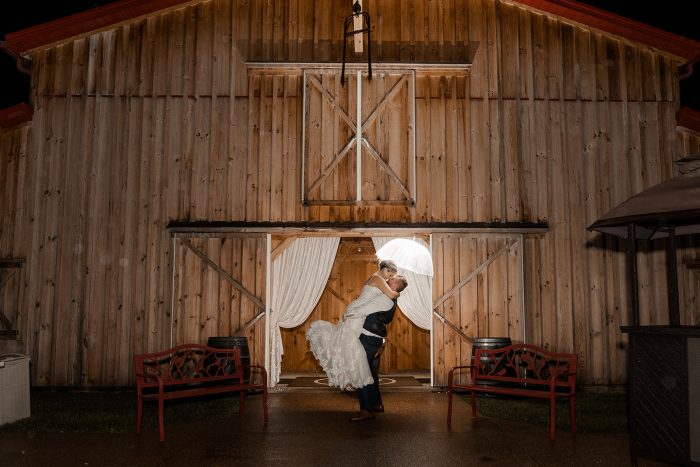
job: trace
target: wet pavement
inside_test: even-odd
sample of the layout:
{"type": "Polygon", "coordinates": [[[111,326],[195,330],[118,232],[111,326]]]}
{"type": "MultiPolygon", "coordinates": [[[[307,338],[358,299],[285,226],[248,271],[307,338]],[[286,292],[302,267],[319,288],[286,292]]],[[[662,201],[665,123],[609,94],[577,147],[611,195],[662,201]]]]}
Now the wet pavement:
{"type": "MultiPolygon", "coordinates": [[[[624,434],[606,434],[572,433],[558,429],[555,442],[548,439],[548,428],[483,417],[472,420],[468,403],[457,397],[451,430],[446,427],[447,393],[427,390],[383,391],[386,412],[369,421],[352,422],[348,419],[356,412],[358,404],[354,394],[326,389],[298,389],[284,388],[270,393],[270,420],[266,425],[263,421],[260,395],[249,395],[243,416],[228,419],[204,420],[184,425],[166,426],[166,441],[159,443],[157,429],[148,430],[139,435],[132,433],[105,434],[9,433],[0,435],[0,466],[13,466],[232,466],[265,465],[322,466],[448,466],[630,466],[628,435],[624,434]]],[[[667,465],[641,459],[638,466],[656,466],[667,465]]]]}

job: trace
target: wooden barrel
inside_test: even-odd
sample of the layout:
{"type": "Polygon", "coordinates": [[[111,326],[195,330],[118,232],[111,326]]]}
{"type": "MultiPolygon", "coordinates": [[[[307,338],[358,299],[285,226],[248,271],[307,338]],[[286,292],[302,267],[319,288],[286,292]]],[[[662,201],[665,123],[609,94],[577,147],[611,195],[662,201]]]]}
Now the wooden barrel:
{"type": "MultiPolygon", "coordinates": [[[[512,345],[512,340],[508,337],[481,337],[479,338],[475,338],[472,345],[472,349],[471,360],[472,364],[476,364],[475,359],[477,349],[495,349],[512,345]]],[[[476,380],[475,384],[482,384],[488,386],[502,386],[505,384],[497,381],[481,380],[476,380]]],[[[482,396],[495,397],[495,395],[489,395],[479,394],[482,396]]],[[[488,359],[482,359],[482,363],[488,363],[488,359]]]]}
{"type": "Polygon", "coordinates": [[[472,359],[475,355],[477,349],[494,349],[512,345],[511,338],[507,337],[478,337],[473,340],[472,349],[472,359]]]}
{"type": "MultiPolygon", "coordinates": [[[[214,348],[229,349],[238,348],[240,351],[242,365],[250,365],[250,356],[247,337],[243,336],[216,336],[208,338],[207,345],[214,348]]],[[[244,382],[248,383],[250,380],[250,368],[244,368],[244,382]]]]}

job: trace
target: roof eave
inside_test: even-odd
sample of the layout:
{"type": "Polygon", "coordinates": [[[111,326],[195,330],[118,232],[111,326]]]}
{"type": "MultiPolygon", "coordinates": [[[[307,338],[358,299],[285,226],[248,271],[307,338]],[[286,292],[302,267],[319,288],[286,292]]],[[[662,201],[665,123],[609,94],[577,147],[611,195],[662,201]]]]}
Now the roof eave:
{"type": "MultiPolygon", "coordinates": [[[[8,45],[15,53],[20,54],[74,37],[83,35],[164,10],[179,8],[202,0],[121,0],[89,10],[5,35],[8,45]]],[[[700,57],[700,42],[695,41],[618,15],[570,0],[509,0],[520,4],[635,41],[650,46],[691,61],[700,57]]]]}
{"type": "Polygon", "coordinates": [[[537,10],[555,15],[603,31],[667,52],[690,61],[694,61],[700,57],[700,42],[662,30],[628,18],[571,0],[509,0],[515,3],[526,5],[537,10]]]}
{"type": "Polygon", "coordinates": [[[96,31],[158,12],[184,7],[188,4],[195,3],[195,0],[120,0],[108,4],[7,34],[5,38],[7,47],[18,55],[25,54],[32,50],[96,31]]]}
{"type": "Polygon", "coordinates": [[[676,113],[676,117],[677,125],[690,130],[700,133],[700,111],[698,111],[688,107],[683,107],[676,113]]]}
{"type": "Polygon", "coordinates": [[[9,107],[0,110],[0,129],[6,129],[32,120],[33,113],[32,109],[27,103],[19,103],[19,104],[9,107]]]}

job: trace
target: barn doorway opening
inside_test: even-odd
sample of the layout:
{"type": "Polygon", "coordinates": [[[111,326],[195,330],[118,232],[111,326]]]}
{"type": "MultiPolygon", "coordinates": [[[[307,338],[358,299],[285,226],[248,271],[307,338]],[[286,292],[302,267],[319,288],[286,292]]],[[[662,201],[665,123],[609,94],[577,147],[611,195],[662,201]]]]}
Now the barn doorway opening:
{"type": "MultiPolygon", "coordinates": [[[[321,372],[304,335],[311,322],[318,319],[337,322],[350,302],[358,295],[363,283],[376,269],[376,249],[395,237],[413,237],[429,245],[436,274],[429,283],[416,287],[414,281],[402,295],[397,316],[389,328],[388,342],[382,358],[381,374],[428,373],[431,386],[446,386],[448,369],[470,360],[473,339],[480,337],[509,337],[514,342],[527,342],[524,306],[524,282],[523,237],[521,232],[432,231],[428,229],[362,229],[356,232],[346,230],[322,232],[308,228],[296,231],[280,226],[227,227],[225,232],[218,225],[209,231],[199,227],[174,234],[173,262],[172,343],[205,342],[212,336],[246,336],[252,363],[266,365],[273,387],[283,375],[321,372]],[[275,304],[274,296],[284,297],[279,286],[296,279],[301,285],[305,272],[291,271],[276,278],[275,267],[287,252],[295,255],[313,254],[325,263],[308,304],[300,306],[287,300],[275,304]],[[406,294],[412,290],[423,291],[420,301],[406,294]],[[311,251],[303,252],[309,240],[315,237],[311,251]],[[412,309],[417,302],[419,313],[412,309]]],[[[296,283],[290,283],[287,292],[298,292],[296,283]]]]}
{"type": "MultiPolygon", "coordinates": [[[[305,322],[295,328],[281,329],[284,352],[281,370],[281,382],[289,381],[295,378],[322,375],[323,371],[310,350],[305,335],[310,324],[316,320],[324,320],[335,323],[340,319],[347,305],[358,296],[365,281],[377,268],[376,250],[371,237],[341,237],[332,270],[318,303],[305,322]]],[[[430,331],[423,329],[412,322],[404,313],[399,305],[399,310],[388,329],[387,342],[382,352],[380,375],[415,376],[420,381],[429,383],[430,375],[430,331]]]]}

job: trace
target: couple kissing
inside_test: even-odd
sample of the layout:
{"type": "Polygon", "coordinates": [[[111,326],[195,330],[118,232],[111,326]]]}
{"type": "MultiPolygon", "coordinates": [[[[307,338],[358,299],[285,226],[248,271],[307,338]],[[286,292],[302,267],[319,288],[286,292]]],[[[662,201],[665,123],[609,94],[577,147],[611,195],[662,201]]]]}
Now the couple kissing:
{"type": "Polygon", "coordinates": [[[359,414],[351,418],[352,422],[375,419],[375,413],[384,411],[379,385],[380,351],[384,344],[387,333],[387,325],[393,320],[397,305],[397,299],[408,284],[405,278],[397,273],[397,266],[392,260],[384,260],[379,263],[379,269],[365,283],[358,297],[348,305],[339,323],[335,324],[321,320],[311,323],[306,336],[313,354],[317,358],[328,378],[328,385],[345,389],[350,388],[356,389],[360,407],[359,414]]]}

